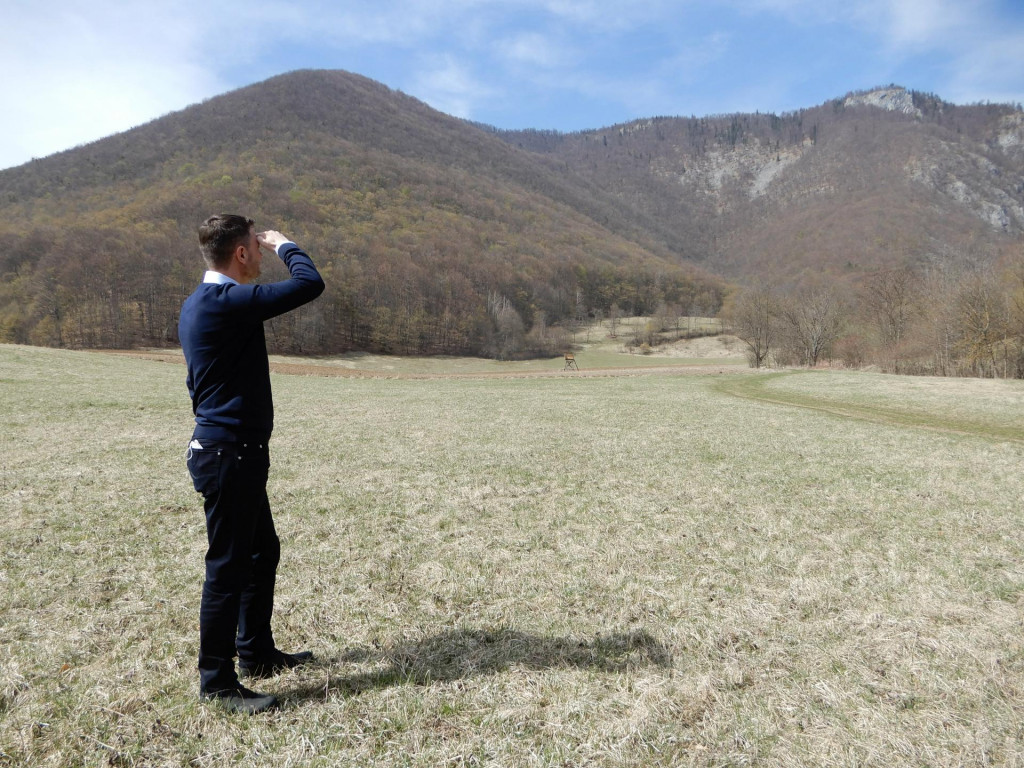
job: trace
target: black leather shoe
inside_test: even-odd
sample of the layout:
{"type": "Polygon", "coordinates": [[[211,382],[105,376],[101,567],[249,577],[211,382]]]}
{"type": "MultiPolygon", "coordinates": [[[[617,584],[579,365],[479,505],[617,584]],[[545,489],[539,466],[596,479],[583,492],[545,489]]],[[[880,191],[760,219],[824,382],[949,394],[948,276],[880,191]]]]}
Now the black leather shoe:
{"type": "Polygon", "coordinates": [[[279,703],[277,698],[272,695],[258,693],[239,685],[237,687],[213,691],[204,691],[200,692],[200,699],[218,702],[228,711],[255,714],[263,712],[277,707],[279,703]]]}
{"type": "Polygon", "coordinates": [[[313,654],[308,651],[290,654],[275,650],[271,656],[258,662],[252,663],[239,662],[239,678],[261,678],[273,676],[292,668],[308,663],[313,660],[313,654]]]}

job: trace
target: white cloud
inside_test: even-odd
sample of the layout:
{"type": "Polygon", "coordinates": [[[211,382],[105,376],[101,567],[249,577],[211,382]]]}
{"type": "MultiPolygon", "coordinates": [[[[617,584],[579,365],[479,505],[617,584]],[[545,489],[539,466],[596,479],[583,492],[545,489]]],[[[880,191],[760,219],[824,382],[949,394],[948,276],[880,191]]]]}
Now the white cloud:
{"type": "Polygon", "coordinates": [[[471,73],[471,69],[453,57],[445,55],[437,58],[427,64],[416,78],[413,93],[416,97],[428,103],[436,109],[451,115],[467,119],[473,118],[479,101],[491,97],[494,93],[493,89],[479,82],[471,73]]]}
{"type": "Polygon", "coordinates": [[[7,15],[0,37],[0,70],[4,71],[0,96],[10,108],[0,130],[0,168],[14,165],[121,131],[225,89],[226,85],[197,62],[200,40],[188,18],[175,7],[158,6],[127,10],[116,2],[94,2],[85,7],[77,2],[38,3],[16,2],[7,15]]]}
{"type": "Polygon", "coordinates": [[[961,0],[729,0],[741,9],[775,14],[794,25],[809,27],[824,24],[868,35],[876,47],[865,55],[873,56],[877,71],[888,71],[891,78],[911,87],[922,87],[920,83],[912,82],[914,73],[924,72],[920,62],[930,59],[942,61],[942,67],[932,67],[927,87],[946,99],[959,103],[988,99],[994,101],[1022,101],[1024,97],[1021,75],[1024,71],[1024,34],[1019,23],[1008,23],[1002,0],[975,0],[968,3],[961,0]]]}
{"type": "Polygon", "coordinates": [[[282,15],[284,22],[276,24],[282,34],[298,40],[325,39],[339,45],[382,45],[406,48],[420,47],[427,41],[439,39],[461,39],[468,28],[476,28],[480,19],[492,11],[492,5],[483,0],[395,0],[376,2],[365,1],[337,3],[326,0],[301,0],[288,6],[282,15]]]}
{"type": "Polygon", "coordinates": [[[761,12],[781,17],[793,25],[807,27],[822,25],[850,25],[870,30],[881,38],[895,44],[931,44],[951,30],[955,29],[976,12],[977,5],[961,3],[956,0],[728,0],[737,8],[745,12],[761,12]]]}
{"type": "Polygon", "coordinates": [[[312,35],[325,34],[336,42],[344,44],[414,46],[425,38],[437,34],[440,29],[437,16],[431,15],[429,7],[418,6],[376,10],[356,10],[349,8],[324,9],[322,13],[315,9],[308,9],[302,15],[296,15],[289,29],[296,37],[307,39],[312,35]]]}
{"type": "Polygon", "coordinates": [[[989,101],[997,103],[1024,103],[1024,88],[1021,84],[1020,73],[1024,71],[1024,32],[1011,32],[977,44],[970,52],[958,57],[948,86],[950,99],[958,103],[989,101]]]}
{"type": "Polygon", "coordinates": [[[890,48],[908,53],[936,48],[947,48],[954,44],[970,29],[986,23],[984,10],[978,4],[970,8],[954,0],[860,0],[849,5],[852,18],[858,23],[878,35],[890,48]]]}
{"type": "Polygon", "coordinates": [[[847,2],[840,0],[724,0],[725,4],[747,14],[756,13],[765,13],[781,17],[794,24],[810,26],[825,23],[832,23],[841,18],[847,17],[858,3],[858,0],[847,2]]]}
{"type": "Polygon", "coordinates": [[[728,52],[731,41],[731,37],[727,33],[717,32],[708,35],[700,40],[680,46],[679,50],[661,64],[661,68],[664,74],[686,82],[692,82],[701,76],[707,68],[722,60],[728,52]]]}
{"type": "Polygon", "coordinates": [[[878,30],[885,38],[889,56],[907,61],[920,54],[940,55],[946,58],[946,79],[934,87],[941,97],[960,103],[982,101],[1014,102],[1024,100],[1024,87],[1021,82],[1021,74],[1024,70],[1024,30],[1006,24],[996,4],[988,0],[968,5],[951,0],[883,0],[881,4],[889,23],[878,30]]]}
{"type": "Polygon", "coordinates": [[[675,14],[683,13],[689,3],[669,0],[633,0],[626,2],[619,0],[527,0],[526,4],[534,5],[556,17],[572,23],[600,29],[627,29],[675,14]]]}
{"type": "Polygon", "coordinates": [[[499,54],[512,64],[547,69],[557,68],[571,64],[575,59],[571,45],[541,33],[532,32],[518,35],[510,39],[499,41],[496,47],[499,54]]]}
{"type": "Polygon", "coordinates": [[[963,24],[969,20],[957,5],[946,0],[903,0],[899,2],[885,2],[880,5],[881,16],[885,23],[882,29],[893,45],[902,46],[930,46],[944,43],[953,32],[963,28],[963,24]]]}

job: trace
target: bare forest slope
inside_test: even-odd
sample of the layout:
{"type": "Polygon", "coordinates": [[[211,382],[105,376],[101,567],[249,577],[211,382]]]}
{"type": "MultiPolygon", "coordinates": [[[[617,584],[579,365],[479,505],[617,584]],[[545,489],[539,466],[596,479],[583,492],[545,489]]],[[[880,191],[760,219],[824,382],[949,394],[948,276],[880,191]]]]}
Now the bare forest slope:
{"type": "Polygon", "coordinates": [[[793,282],[808,273],[861,274],[881,266],[948,257],[971,250],[995,255],[1024,235],[1024,116],[1019,107],[1000,105],[955,106],[932,96],[893,86],[841,97],[823,105],[780,116],[769,114],[726,115],[701,118],[652,118],[590,132],[567,135],[533,131],[501,133],[508,141],[558,160],[565,168],[616,194],[621,203],[671,225],[671,246],[696,248],[709,268],[744,283],[770,275],[793,282]]]}

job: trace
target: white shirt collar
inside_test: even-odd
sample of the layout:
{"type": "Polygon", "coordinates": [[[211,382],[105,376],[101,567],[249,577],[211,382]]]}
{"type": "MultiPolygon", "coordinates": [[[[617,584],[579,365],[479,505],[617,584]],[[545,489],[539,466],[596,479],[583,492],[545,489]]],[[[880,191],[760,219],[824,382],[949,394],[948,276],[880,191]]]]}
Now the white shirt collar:
{"type": "Polygon", "coordinates": [[[225,274],[211,270],[205,272],[203,283],[224,284],[233,284],[238,285],[238,282],[225,274]]]}

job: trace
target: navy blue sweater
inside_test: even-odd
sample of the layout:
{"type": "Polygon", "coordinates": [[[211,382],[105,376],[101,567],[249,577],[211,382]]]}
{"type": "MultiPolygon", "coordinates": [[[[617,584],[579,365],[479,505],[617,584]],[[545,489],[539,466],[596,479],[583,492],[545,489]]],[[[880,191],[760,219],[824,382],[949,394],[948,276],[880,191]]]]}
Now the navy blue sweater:
{"type": "Polygon", "coordinates": [[[182,307],[178,330],[187,365],[187,385],[192,401],[196,424],[194,435],[197,439],[268,441],[273,427],[273,406],[263,323],[268,319],[292,310],[314,299],[324,291],[324,283],[308,255],[292,242],[281,246],[278,254],[290,272],[290,279],[266,285],[202,283],[185,301],[182,307]]]}

